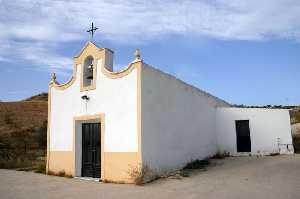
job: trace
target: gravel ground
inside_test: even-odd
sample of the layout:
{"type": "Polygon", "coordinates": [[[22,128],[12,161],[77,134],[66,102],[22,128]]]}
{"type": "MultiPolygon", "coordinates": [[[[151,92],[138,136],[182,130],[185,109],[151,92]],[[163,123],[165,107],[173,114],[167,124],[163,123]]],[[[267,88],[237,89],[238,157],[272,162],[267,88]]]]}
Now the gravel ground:
{"type": "Polygon", "coordinates": [[[9,170],[0,170],[0,198],[5,199],[9,198],[16,199],[20,198],[29,199],[41,198],[45,199],[68,198],[72,199],[79,198],[84,198],[89,199],[93,198],[104,199],[116,198],[129,199],[158,198],[187,199],[191,198],[204,199],[235,199],[239,198],[248,199],[272,199],[295,199],[300,198],[300,155],[289,155],[291,156],[255,157],[233,157],[222,160],[214,160],[211,166],[205,171],[199,171],[189,177],[180,180],[176,179],[164,179],[142,186],[111,184],[107,184],[81,180],[50,176],[28,172],[15,171],[9,170]]]}

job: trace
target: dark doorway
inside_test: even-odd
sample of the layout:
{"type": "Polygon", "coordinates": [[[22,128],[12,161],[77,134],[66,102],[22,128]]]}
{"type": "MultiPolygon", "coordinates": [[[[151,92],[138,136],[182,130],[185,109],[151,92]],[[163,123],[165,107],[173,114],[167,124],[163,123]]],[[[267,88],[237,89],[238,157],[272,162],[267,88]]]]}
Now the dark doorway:
{"type": "Polygon", "coordinates": [[[251,152],[251,142],[250,133],[249,124],[249,120],[236,120],[235,122],[236,126],[237,144],[237,152],[251,152]]]}
{"type": "Polygon", "coordinates": [[[82,126],[82,176],[85,177],[100,178],[101,170],[101,139],[100,141],[101,136],[100,127],[100,123],[83,123],[82,126]]]}

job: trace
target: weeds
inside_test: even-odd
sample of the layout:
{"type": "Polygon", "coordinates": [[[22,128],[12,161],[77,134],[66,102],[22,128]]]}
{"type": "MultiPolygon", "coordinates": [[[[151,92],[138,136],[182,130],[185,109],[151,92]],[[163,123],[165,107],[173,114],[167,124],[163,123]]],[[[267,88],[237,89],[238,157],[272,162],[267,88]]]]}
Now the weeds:
{"type": "Polygon", "coordinates": [[[134,184],[139,185],[143,185],[144,183],[152,181],[159,178],[158,173],[152,169],[146,164],[142,164],[144,165],[139,165],[130,169],[128,173],[132,180],[133,180],[134,184]]]}
{"type": "Polygon", "coordinates": [[[230,153],[225,151],[223,152],[218,152],[210,158],[214,159],[223,159],[230,156],[230,153]]]}
{"type": "Polygon", "coordinates": [[[293,137],[293,144],[295,153],[300,153],[300,135],[293,135],[292,139],[293,137]]]}
{"type": "Polygon", "coordinates": [[[209,159],[205,159],[201,160],[197,159],[195,160],[193,160],[186,164],[183,168],[183,170],[187,170],[202,169],[206,167],[210,164],[210,160],[209,159]]]}
{"type": "Polygon", "coordinates": [[[33,171],[37,173],[41,173],[45,174],[46,172],[46,167],[45,162],[44,162],[37,164],[35,170],[33,171]]]}
{"type": "Polygon", "coordinates": [[[281,154],[278,152],[274,152],[269,154],[271,155],[269,156],[277,156],[281,154]]]}
{"type": "Polygon", "coordinates": [[[74,177],[70,174],[68,174],[63,170],[62,170],[58,172],[56,172],[49,170],[47,173],[47,175],[57,176],[60,177],[72,178],[74,177]]]}
{"type": "Polygon", "coordinates": [[[60,171],[57,173],[57,176],[62,177],[64,177],[66,174],[64,170],[60,171]]]}

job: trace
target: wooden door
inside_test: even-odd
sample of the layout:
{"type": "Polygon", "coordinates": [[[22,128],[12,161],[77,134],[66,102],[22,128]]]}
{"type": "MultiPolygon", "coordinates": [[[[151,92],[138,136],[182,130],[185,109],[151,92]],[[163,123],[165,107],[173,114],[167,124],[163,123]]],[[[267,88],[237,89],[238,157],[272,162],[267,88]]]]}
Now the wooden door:
{"type": "Polygon", "coordinates": [[[83,123],[82,126],[82,176],[85,177],[100,178],[101,170],[101,139],[100,141],[101,136],[100,127],[100,123],[83,123]]]}

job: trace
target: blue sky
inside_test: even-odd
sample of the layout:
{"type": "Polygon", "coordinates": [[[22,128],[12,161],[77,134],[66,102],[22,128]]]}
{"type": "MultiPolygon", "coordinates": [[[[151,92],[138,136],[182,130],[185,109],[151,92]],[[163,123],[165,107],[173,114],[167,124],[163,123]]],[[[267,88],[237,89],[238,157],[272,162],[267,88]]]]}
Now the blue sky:
{"type": "Polygon", "coordinates": [[[253,105],[278,104],[300,104],[300,0],[260,0],[244,1],[240,0],[186,1],[169,0],[163,1],[126,1],[104,0],[66,1],[0,0],[0,100],[5,101],[19,100],[41,92],[46,92],[51,72],[56,72],[59,82],[67,81],[72,73],[72,57],[76,55],[87,41],[89,37],[86,31],[92,21],[101,29],[96,32],[95,42],[98,46],[110,48],[115,52],[114,62],[116,71],[121,69],[133,60],[133,53],[136,48],[140,48],[143,60],[147,63],[227,101],[231,103],[253,105]]]}

